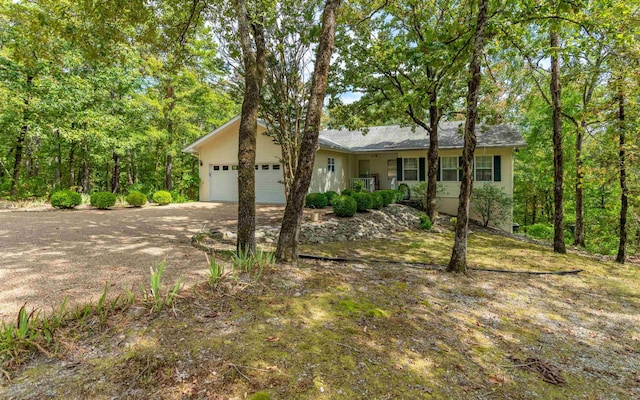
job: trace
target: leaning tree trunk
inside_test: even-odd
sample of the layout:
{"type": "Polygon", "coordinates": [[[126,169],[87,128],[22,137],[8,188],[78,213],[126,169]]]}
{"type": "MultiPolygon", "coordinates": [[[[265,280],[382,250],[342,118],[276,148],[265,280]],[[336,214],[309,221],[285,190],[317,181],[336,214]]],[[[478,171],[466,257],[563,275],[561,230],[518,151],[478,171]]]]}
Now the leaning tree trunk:
{"type": "Polygon", "coordinates": [[[626,253],[627,229],[628,197],[628,191],[626,179],[626,166],[625,143],[625,114],[624,96],[621,92],[618,99],[619,103],[619,113],[618,117],[620,125],[619,132],[619,178],[621,190],[621,205],[619,221],[620,238],[619,239],[619,247],[615,262],[621,263],[625,263],[626,253]]]}
{"type": "Polygon", "coordinates": [[[265,72],[265,65],[266,59],[264,29],[259,23],[251,22],[244,0],[235,0],[234,4],[238,21],[238,32],[243,55],[245,89],[241,113],[239,133],[238,162],[238,210],[237,251],[244,253],[254,253],[256,248],[255,239],[255,164],[258,108],[260,103],[260,94],[265,72]],[[252,37],[256,49],[250,41],[252,37]]]}
{"type": "Polygon", "coordinates": [[[326,89],[328,75],[334,43],[337,14],[342,0],[326,0],[322,21],[322,30],[318,46],[311,86],[311,91],[307,110],[304,133],[301,142],[297,168],[290,195],[286,205],[276,251],[276,257],[278,261],[296,261],[298,256],[298,236],[303,214],[303,209],[305,197],[310,185],[317,146],[323,105],[326,89]]]}
{"type": "Polygon", "coordinates": [[[564,231],[563,190],[563,156],[562,131],[561,90],[559,76],[559,59],[558,55],[559,47],[559,37],[556,25],[552,22],[550,30],[551,64],[551,76],[550,89],[552,101],[553,117],[553,139],[554,163],[554,251],[558,253],[566,253],[564,238],[564,231]]]}
{"type": "Polygon", "coordinates": [[[460,187],[459,202],[455,235],[455,240],[450,261],[447,268],[448,272],[466,273],[466,266],[468,224],[470,201],[473,181],[472,176],[472,166],[476,142],[475,128],[477,117],[477,107],[481,77],[481,63],[484,45],[487,16],[488,0],[481,0],[479,6],[476,29],[474,39],[472,57],[469,68],[469,76],[467,102],[467,111],[464,134],[464,141],[462,169],[462,181],[460,187]]]}

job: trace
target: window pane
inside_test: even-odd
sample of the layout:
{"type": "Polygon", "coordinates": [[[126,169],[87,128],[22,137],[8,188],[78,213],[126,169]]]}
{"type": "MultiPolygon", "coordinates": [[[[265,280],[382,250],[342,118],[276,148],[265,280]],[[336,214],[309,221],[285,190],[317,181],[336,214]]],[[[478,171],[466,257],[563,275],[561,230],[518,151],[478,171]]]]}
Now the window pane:
{"type": "Polygon", "coordinates": [[[457,169],[458,167],[458,157],[442,157],[441,162],[441,168],[446,169],[457,169]]]}
{"type": "Polygon", "coordinates": [[[493,160],[493,156],[477,156],[475,160],[476,164],[476,168],[481,169],[492,169],[493,160]]]}
{"type": "Polygon", "coordinates": [[[213,167],[214,171],[219,171],[220,170],[220,166],[217,166],[217,165],[213,167]]]}
{"type": "Polygon", "coordinates": [[[408,181],[417,181],[418,179],[418,171],[416,170],[405,170],[403,180],[408,181]]]}
{"type": "Polygon", "coordinates": [[[278,164],[274,164],[273,166],[272,164],[272,169],[274,170],[278,170],[280,169],[280,165],[278,164]]]}
{"type": "Polygon", "coordinates": [[[226,171],[230,170],[229,169],[229,167],[230,166],[227,165],[223,166],[223,170],[226,171]]]}
{"type": "Polygon", "coordinates": [[[262,171],[263,170],[269,170],[269,165],[265,165],[267,164],[261,166],[262,171]]]}
{"type": "Polygon", "coordinates": [[[443,170],[442,173],[442,180],[445,181],[454,181],[454,182],[458,180],[458,171],[449,169],[450,170],[443,170]]]}
{"type": "Polygon", "coordinates": [[[403,159],[404,163],[404,168],[407,169],[417,169],[417,158],[405,158],[403,159]]]}
{"type": "Polygon", "coordinates": [[[476,169],[476,181],[492,181],[492,170],[490,169],[476,169]]]}
{"type": "Polygon", "coordinates": [[[394,159],[389,159],[387,168],[388,174],[388,178],[389,180],[396,179],[397,177],[397,161],[394,159]]]}

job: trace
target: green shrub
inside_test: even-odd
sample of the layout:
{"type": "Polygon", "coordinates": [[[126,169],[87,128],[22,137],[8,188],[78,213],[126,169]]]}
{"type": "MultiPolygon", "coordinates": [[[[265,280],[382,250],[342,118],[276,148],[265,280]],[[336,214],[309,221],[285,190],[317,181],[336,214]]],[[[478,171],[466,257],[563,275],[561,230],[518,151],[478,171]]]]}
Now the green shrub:
{"type": "Polygon", "coordinates": [[[473,188],[471,203],[473,209],[481,216],[483,224],[486,228],[490,223],[496,225],[506,220],[511,215],[511,211],[513,204],[513,199],[504,192],[503,188],[489,184],[485,184],[473,188]]]}
{"type": "Polygon", "coordinates": [[[67,209],[74,208],[82,203],[82,197],[79,193],[69,190],[63,190],[58,192],[53,193],[50,200],[51,205],[56,208],[67,209]]]}
{"type": "Polygon", "coordinates": [[[383,201],[383,207],[385,207],[394,202],[395,198],[395,194],[394,191],[390,190],[382,190],[378,192],[381,196],[383,201]]]}
{"type": "Polygon", "coordinates": [[[354,190],[350,189],[344,189],[343,191],[342,189],[341,195],[348,196],[352,196],[355,192],[354,190]]]}
{"type": "Polygon", "coordinates": [[[422,215],[420,215],[420,228],[424,230],[431,230],[432,226],[432,222],[429,217],[428,215],[424,214],[422,215]]]}
{"type": "Polygon", "coordinates": [[[526,227],[526,232],[528,236],[538,239],[543,239],[548,240],[554,237],[554,229],[552,225],[544,223],[537,223],[526,227]]]}
{"type": "Polygon", "coordinates": [[[338,193],[334,191],[328,191],[323,194],[327,197],[328,203],[328,205],[331,205],[334,197],[338,196],[338,193]]]}
{"type": "Polygon", "coordinates": [[[375,192],[370,194],[370,195],[372,199],[372,208],[375,209],[382,209],[384,205],[384,203],[383,198],[381,194],[377,192],[375,192]]]}
{"type": "Polygon", "coordinates": [[[161,190],[154,193],[152,198],[154,202],[158,204],[159,205],[165,205],[170,204],[173,200],[170,192],[161,190]]]}
{"type": "Polygon", "coordinates": [[[184,203],[189,202],[189,198],[180,193],[180,191],[176,190],[174,190],[170,192],[172,197],[172,203],[184,203]]]}
{"type": "Polygon", "coordinates": [[[126,196],[125,200],[127,203],[134,207],[140,207],[146,204],[147,202],[147,197],[144,193],[137,191],[132,191],[126,196]]]}
{"type": "Polygon", "coordinates": [[[354,192],[363,192],[366,186],[364,182],[359,180],[354,182],[352,184],[354,192]]]}
{"type": "Polygon", "coordinates": [[[357,203],[355,199],[350,196],[342,195],[334,198],[332,203],[333,211],[336,216],[343,217],[351,217],[356,214],[357,208],[357,203]]]}
{"type": "Polygon", "coordinates": [[[411,191],[408,185],[404,183],[403,183],[398,186],[399,197],[397,197],[397,201],[410,199],[411,195],[411,191]]]}
{"type": "Polygon", "coordinates": [[[328,200],[325,194],[321,193],[309,193],[306,197],[305,202],[305,206],[308,208],[320,209],[326,207],[328,204],[328,200]]]}
{"type": "Polygon", "coordinates": [[[110,192],[95,192],[90,197],[90,205],[99,209],[107,209],[115,205],[116,201],[116,195],[110,192]]]}
{"type": "Polygon", "coordinates": [[[451,217],[450,220],[450,224],[455,228],[457,225],[457,217],[451,217]]]}
{"type": "Polygon", "coordinates": [[[371,209],[373,205],[373,201],[370,193],[364,192],[360,193],[354,193],[352,197],[356,200],[357,206],[357,211],[360,212],[365,212],[370,209],[371,209]]]}

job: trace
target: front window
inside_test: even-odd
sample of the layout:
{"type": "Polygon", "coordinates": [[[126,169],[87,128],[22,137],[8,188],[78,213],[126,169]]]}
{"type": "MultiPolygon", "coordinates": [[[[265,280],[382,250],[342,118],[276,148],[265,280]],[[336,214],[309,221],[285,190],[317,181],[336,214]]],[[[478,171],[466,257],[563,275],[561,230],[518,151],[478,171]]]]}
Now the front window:
{"type": "Polygon", "coordinates": [[[331,157],[328,158],[327,167],[327,171],[330,172],[335,172],[335,158],[331,157]]]}
{"type": "Polygon", "coordinates": [[[403,158],[403,181],[418,181],[418,158],[403,158]]]}
{"type": "Polygon", "coordinates": [[[493,181],[493,156],[475,156],[475,181],[493,181]]]}
{"type": "Polygon", "coordinates": [[[450,181],[454,182],[458,181],[459,169],[459,157],[441,157],[441,181],[450,181]]]}

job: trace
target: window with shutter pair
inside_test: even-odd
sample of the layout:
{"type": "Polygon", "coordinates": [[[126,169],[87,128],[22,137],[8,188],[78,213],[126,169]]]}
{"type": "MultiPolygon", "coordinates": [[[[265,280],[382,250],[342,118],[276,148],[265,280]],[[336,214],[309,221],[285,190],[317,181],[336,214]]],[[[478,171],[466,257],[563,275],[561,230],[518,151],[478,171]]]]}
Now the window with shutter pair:
{"type": "MultiPolygon", "coordinates": [[[[501,156],[484,156],[476,156],[474,163],[474,180],[482,182],[483,181],[501,181],[501,156]]],[[[462,157],[439,157],[438,180],[448,182],[456,182],[462,180],[461,173],[462,157]]]]}

